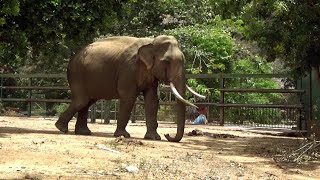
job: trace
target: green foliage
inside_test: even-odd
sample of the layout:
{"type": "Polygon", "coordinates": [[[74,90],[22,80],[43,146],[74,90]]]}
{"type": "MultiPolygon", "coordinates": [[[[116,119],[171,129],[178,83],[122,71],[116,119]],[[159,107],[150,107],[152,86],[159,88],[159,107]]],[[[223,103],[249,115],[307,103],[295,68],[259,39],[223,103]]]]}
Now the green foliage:
{"type": "Polygon", "coordinates": [[[187,65],[187,69],[189,72],[200,73],[209,73],[230,72],[231,62],[234,52],[234,42],[230,35],[222,29],[216,26],[212,25],[197,25],[193,26],[188,26],[174,29],[166,32],[169,34],[172,34],[178,38],[183,49],[186,57],[187,65]]]}
{"type": "MultiPolygon", "coordinates": [[[[241,59],[240,59],[234,64],[233,69],[233,73],[245,74],[272,73],[273,68],[271,63],[266,62],[266,60],[258,56],[252,56],[254,55],[241,59]]],[[[251,78],[244,79],[233,79],[228,81],[227,86],[234,87],[243,88],[256,88],[261,89],[265,88],[274,89],[280,89],[280,82],[272,79],[258,78],[253,79],[251,78]]],[[[259,94],[253,93],[255,94],[235,94],[228,96],[227,101],[235,102],[248,103],[268,104],[272,103],[279,99],[283,98],[283,94],[275,94],[271,93],[263,94],[259,94]]]]}
{"type": "Polygon", "coordinates": [[[53,109],[57,114],[58,115],[59,115],[66,110],[69,105],[70,104],[65,103],[61,103],[59,104],[55,104],[53,108],[53,109]]]}
{"type": "Polygon", "coordinates": [[[244,6],[243,11],[243,15],[242,17],[246,25],[246,32],[249,38],[258,42],[261,48],[260,51],[266,55],[270,61],[272,61],[278,58],[287,66],[294,68],[300,67],[302,71],[310,69],[310,66],[319,66],[320,50],[320,31],[319,27],[320,15],[320,5],[319,1],[313,0],[308,1],[288,0],[264,0],[260,1],[253,1],[244,6]]]}
{"type": "Polygon", "coordinates": [[[222,16],[225,19],[231,19],[229,18],[240,16],[242,13],[243,6],[244,6],[251,2],[253,0],[214,0],[214,12],[218,15],[222,16]]]}
{"type": "Polygon", "coordinates": [[[72,54],[75,51],[89,42],[90,42],[102,32],[106,31],[112,24],[117,22],[117,17],[121,3],[114,1],[73,1],[69,0],[65,1],[58,0],[42,1],[13,0],[4,2],[0,13],[1,17],[0,24],[1,28],[0,33],[1,37],[0,42],[0,58],[2,64],[7,64],[15,68],[26,66],[30,69],[35,72],[39,71],[44,72],[63,72],[66,68],[66,61],[72,54]]]}
{"type": "Polygon", "coordinates": [[[6,16],[10,15],[15,16],[17,16],[19,14],[20,8],[20,4],[19,0],[12,0],[8,1],[8,0],[6,1],[2,1],[1,4],[1,12],[3,16],[3,17],[1,18],[5,20],[6,16]]]}
{"type": "Polygon", "coordinates": [[[172,29],[180,27],[198,24],[208,24],[215,15],[216,2],[212,0],[195,0],[197,1],[189,0],[184,1],[176,0],[159,0],[151,1],[135,0],[131,0],[123,5],[121,13],[121,19],[119,24],[114,24],[112,34],[143,36],[151,36],[156,35],[162,32],[166,29],[172,29]]]}

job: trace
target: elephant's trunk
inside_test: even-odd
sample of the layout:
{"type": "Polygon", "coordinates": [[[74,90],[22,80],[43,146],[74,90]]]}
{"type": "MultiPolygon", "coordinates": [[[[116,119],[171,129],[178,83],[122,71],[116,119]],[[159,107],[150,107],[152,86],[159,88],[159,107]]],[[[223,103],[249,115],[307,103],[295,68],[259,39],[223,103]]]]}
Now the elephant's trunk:
{"type": "MultiPolygon", "coordinates": [[[[166,139],[171,142],[179,142],[182,138],[184,134],[185,122],[185,115],[186,107],[185,102],[182,101],[177,98],[177,120],[177,132],[175,137],[172,137],[168,134],[165,135],[166,139]]],[[[183,98],[185,97],[186,87],[185,82],[185,78],[183,75],[180,79],[173,82],[173,83],[177,89],[178,92],[181,96],[183,98]]]]}

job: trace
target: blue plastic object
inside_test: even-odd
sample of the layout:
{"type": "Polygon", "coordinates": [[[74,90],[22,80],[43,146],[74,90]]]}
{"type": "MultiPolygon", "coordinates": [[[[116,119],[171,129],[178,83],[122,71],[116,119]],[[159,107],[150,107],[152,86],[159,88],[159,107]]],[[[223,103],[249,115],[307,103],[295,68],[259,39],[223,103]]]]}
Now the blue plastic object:
{"type": "Polygon", "coordinates": [[[206,123],[206,119],[205,115],[201,114],[193,121],[193,124],[205,124],[206,123]]]}

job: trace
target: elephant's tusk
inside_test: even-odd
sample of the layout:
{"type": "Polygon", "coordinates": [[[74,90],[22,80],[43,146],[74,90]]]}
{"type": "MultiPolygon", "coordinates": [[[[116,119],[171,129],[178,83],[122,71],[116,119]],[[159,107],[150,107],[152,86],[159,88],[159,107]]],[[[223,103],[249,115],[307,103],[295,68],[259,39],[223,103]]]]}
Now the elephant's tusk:
{"type": "Polygon", "coordinates": [[[196,108],[199,108],[197,106],[191,103],[186,100],[180,95],[175,87],[175,86],[171,81],[170,83],[170,87],[172,91],[176,98],[177,98],[184,103],[188,105],[192,106],[196,108]]]}
{"type": "Polygon", "coordinates": [[[202,95],[201,95],[196,92],[192,89],[191,90],[191,86],[190,88],[187,84],[186,87],[193,95],[194,95],[202,99],[205,99],[207,97],[202,95]]]}

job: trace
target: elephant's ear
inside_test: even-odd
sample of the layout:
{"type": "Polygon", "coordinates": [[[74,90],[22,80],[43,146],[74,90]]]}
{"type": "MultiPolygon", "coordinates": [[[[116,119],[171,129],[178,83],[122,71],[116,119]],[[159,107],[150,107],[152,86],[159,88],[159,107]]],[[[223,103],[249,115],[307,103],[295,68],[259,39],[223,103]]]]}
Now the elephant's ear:
{"type": "Polygon", "coordinates": [[[143,45],[143,46],[139,48],[138,53],[139,58],[144,62],[147,68],[147,70],[149,70],[153,67],[154,61],[154,45],[152,44],[146,44],[148,45],[143,45]]]}
{"type": "Polygon", "coordinates": [[[173,47],[171,46],[171,42],[164,42],[166,43],[162,43],[158,50],[163,53],[163,55],[160,59],[160,61],[170,61],[170,57],[172,57],[173,53],[172,48],[171,49],[170,46],[173,47]]]}

